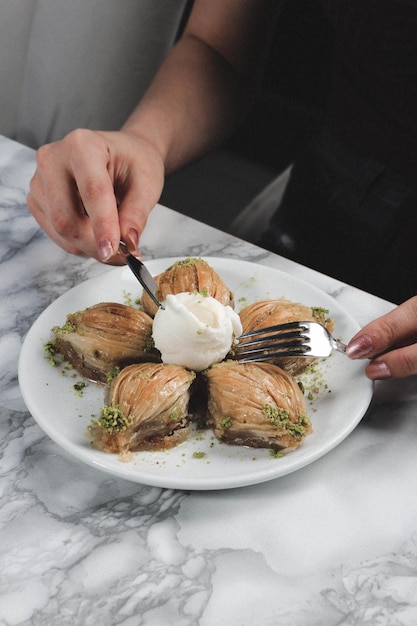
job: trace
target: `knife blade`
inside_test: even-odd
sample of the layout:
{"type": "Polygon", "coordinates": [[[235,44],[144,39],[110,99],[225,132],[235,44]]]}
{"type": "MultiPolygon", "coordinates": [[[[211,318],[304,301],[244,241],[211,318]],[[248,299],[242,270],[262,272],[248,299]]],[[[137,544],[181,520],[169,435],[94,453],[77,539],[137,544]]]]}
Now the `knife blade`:
{"type": "Polygon", "coordinates": [[[164,309],[164,306],[160,303],[155,295],[158,287],[150,272],[141,260],[129,253],[127,246],[124,242],[120,241],[119,251],[125,258],[127,264],[144,289],[158,308],[164,309]]]}

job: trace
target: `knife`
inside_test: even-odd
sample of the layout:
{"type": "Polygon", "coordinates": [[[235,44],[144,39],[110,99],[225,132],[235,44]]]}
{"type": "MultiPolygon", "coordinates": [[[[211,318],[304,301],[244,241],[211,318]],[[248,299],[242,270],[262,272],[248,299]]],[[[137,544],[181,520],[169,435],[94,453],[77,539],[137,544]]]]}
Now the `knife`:
{"type": "Polygon", "coordinates": [[[151,274],[142,261],[141,261],[130,253],[126,244],[122,241],[120,241],[119,249],[119,253],[123,255],[129,267],[144,289],[158,308],[164,309],[164,306],[160,303],[156,297],[157,285],[151,274]]]}

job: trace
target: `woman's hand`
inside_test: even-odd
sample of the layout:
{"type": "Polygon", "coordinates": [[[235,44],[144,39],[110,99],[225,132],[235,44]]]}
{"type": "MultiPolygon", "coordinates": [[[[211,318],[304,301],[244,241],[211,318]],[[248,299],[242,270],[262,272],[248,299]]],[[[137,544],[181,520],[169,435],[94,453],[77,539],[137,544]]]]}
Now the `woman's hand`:
{"type": "Polygon", "coordinates": [[[417,295],[402,304],[387,314],[371,322],[362,329],[352,338],[347,347],[347,354],[351,359],[367,358],[371,359],[365,370],[366,375],[372,379],[380,379],[405,377],[410,375],[417,374],[417,295]]]}
{"type": "Polygon", "coordinates": [[[150,211],[159,200],[164,182],[164,164],[156,148],[148,140],[128,131],[112,132],[101,132],[79,129],[70,133],[62,140],[41,147],[37,153],[37,169],[31,181],[28,199],[28,206],[40,225],[55,242],[70,253],[85,254],[103,262],[121,264],[125,261],[117,253],[120,239],[124,240],[131,251],[136,249],[150,211]]]}

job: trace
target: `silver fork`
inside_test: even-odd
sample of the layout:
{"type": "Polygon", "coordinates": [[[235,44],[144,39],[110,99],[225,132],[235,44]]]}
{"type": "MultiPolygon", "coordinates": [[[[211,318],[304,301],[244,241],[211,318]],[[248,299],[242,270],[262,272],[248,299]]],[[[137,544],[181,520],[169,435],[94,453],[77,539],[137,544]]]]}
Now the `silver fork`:
{"type": "Polygon", "coordinates": [[[335,339],[325,327],[317,322],[303,321],[296,321],[263,328],[243,334],[237,338],[238,343],[235,349],[235,358],[241,362],[260,361],[266,361],[274,358],[283,357],[327,357],[334,351],[346,353],[346,345],[335,339]]]}

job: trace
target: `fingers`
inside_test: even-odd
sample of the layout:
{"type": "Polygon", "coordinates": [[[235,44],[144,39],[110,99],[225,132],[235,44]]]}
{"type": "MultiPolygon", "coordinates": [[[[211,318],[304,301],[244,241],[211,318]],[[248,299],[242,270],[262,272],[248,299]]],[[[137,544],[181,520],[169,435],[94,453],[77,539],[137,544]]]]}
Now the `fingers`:
{"type": "MultiPolygon", "coordinates": [[[[66,137],[69,158],[69,166],[76,184],[77,190],[82,202],[83,207],[89,218],[94,248],[87,250],[89,254],[104,262],[110,261],[118,251],[120,237],[120,232],[116,198],[114,191],[114,179],[111,165],[112,161],[111,149],[103,134],[82,130],[75,130],[66,137]]],[[[86,230],[83,230],[87,245],[91,241],[86,230]]]]}
{"type": "Polygon", "coordinates": [[[39,176],[36,172],[30,183],[30,190],[27,199],[28,206],[31,212],[41,227],[52,240],[66,251],[73,254],[82,254],[83,250],[78,246],[68,240],[64,235],[60,235],[43,208],[46,204],[43,186],[40,182],[39,176]]]}
{"type": "Polygon", "coordinates": [[[64,140],[41,147],[37,153],[37,169],[31,181],[27,202],[32,213],[46,233],[59,245],[70,253],[84,253],[102,260],[108,260],[119,234],[116,202],[106,166],[107,148],[104,141],[97,142],[96,134],[89,131],[77,131],[68,135],[64,140]],[[104,240],[102,247],[105,253],[101,252],[99,244],[104,240]],[[99,215],[104,213],[104,219],[99,215]],[[110,239],[110,245],[105,241],[110,239]]]}
{"type": "Polygon", "coordinates": [[[412,375],[417,374],[417,343],[409,346],[394,350],[376,358],[372,359],[365,369],[366,375],[373,380],[391,378],[400,378],[412,375]]]}
{"type": "Polygon", "coordinates": [[[367,325],[352,338],[347,347],[347,354],[351,359],[366,358],[372,359],[365,372],[371,379],[408,376],[417,373],[417,297],[413,297],[390,312],[367,325]]]}
{"type": "Polygon", "coordinates": [[[37,153],[37,169],[32,179],[28,199],[28,206],[40,225],[55,242],[69,252],[84,253],[101,261],[119,264],[124,261],[118,252],[120,238],[126,242],[130,251],[136,250],[149,213],[159,199],[164,181],[164,166],[160,156],[152,144],[126,132],[99,132],[79,129],[69,133],[63,140],[41,147],[37,153]]]}

